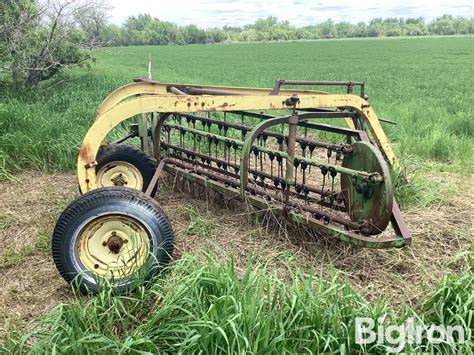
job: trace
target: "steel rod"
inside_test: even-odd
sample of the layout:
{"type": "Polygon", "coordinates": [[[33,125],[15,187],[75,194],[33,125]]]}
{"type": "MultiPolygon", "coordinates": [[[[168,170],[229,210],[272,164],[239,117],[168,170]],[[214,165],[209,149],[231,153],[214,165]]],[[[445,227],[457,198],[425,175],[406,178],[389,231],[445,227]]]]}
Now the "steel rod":
{"type": "MultiPolygon", "coordinates": [[[[218,120],[195,115],[182,113],[184,114],[178,114],[181,116],[193,119],[212,124],[224,126],[238,130],[250,132],[253,128],[253,127],[236,123],[229,122],[225,122],[218,120]]],[[[297,137],[296,140],[298,143],[302,143],[308,145],[312,144],[313,146],[329,149],[336,151],[342,151],[346,145],[342,144],[338,144],[322,142],[311,139],[306,139],[301,137],[297,137]]],[[[286,135],[276,132],[266,130],[261,133],[269,137],[285,139],[286,135]]]]}
{"type": "MultiPolygon", "coordinates": [[[[354,222],[334,214],[312,207],[306,205],[302,206],[294,202],[287,203],[292,207],[304,211],[308,212],[320,218],[324,218],[328,223],[333,222],[340,224],[353,229],[358,230],[364,224],[360,223],[354,222]]],[[[194,167],[190,172],[194,171],[199,175],[206,176],[212,180],[217,180],[234,187],[238,187],[240,182],[234,181],[226,177],[222,176],[215,175],[206,170],[194,167]]],[[[251,187],[250,186],[249,191],[262,196],[270,196],[274,200],[279,200],[278,196],[275,195],[266,191],[262,191],[251,187]]],[[[181,162],[170,159],[167,163],[175,165],[184,169],[188,167],[181,162]]]]}
{"type": "MultiPolygon", "coordinates": [[[[330,170],[334,170],[339,173],[359,178],[363,180],[378,183],[383,181],[381,175],[377,172],[367,172],[355,170],[331,164],[317,162],[311,159],[298,156],[295,158],[306,163],[306,164],[320,168],[324,168],[330,170]]],[[[163,126],[193,133],[205,137],[210,137],[219,141],[225,142],[226,140],[236,144],[241,147],[244,146],[244,142],[236,139],[221,136],[213,133],[205,132],[176,124],[164,124],[163,126]]],[[[264,153],[271,153],[276,156],[286,159],[288,153],[264,147],[254,145],[251,148],[264,153]]]]}
{"type": "MultiPolygon", "coordinates": [[[[162,148],[165,148],[179,151],[185,154],[194,155],[200,158],[204,158],[209,159],[213,162],[218,163],[225,164],[233,169],[240,169],[240,165],[230,162],[214,157],[209,157],[206,155],[192,150],[169,144],[162,142],[162,148]]],[[[295,189],[298,188],[302,189],[305,188],[310,192],[326,197],[333,195],[329,192],[310,186],[305,185],[292,182],[291,184],[295,189]]],[[[266,179],[274,181],[276,179],[280,185],[284,180],[277,177],[271,175],[263,171],[254,170],[250,168],[249,173],[253,175],[262,176],[266,179]]],[[[337,195],[333,196],[337,199],[337,195]]]]}
{"type": "MultiPolygon", "coordinates": [[[[303,216],[296,212],[292,212],[288,217],[293,221],[298,223],[302,221],[315,228],[343,241],[348,241],[355,245],[373,248],[379,248],[402,247],[410,243],[412,237],[396,236],[390,236],[379,238],[375,238],[372,236],[368,236],[349,230],[338,228],[324,221],[308,216],[303,216]]],[[[164,170],[173,175],[180,175],[191,181],[212,189],[218,192],[224,193],[234,198],[239,199],[239,192],[238,188],[226,186],[218,181],[210,181],[203,177],[189,172],[176,166],[166,164],[164,170]]],[[[262,210],[269,211],[273,211],[279,214],[283,214],[283,207],[272,206],[265,200],[257,196],[246,196],[246,200],[253,206],[262,210]]]]}

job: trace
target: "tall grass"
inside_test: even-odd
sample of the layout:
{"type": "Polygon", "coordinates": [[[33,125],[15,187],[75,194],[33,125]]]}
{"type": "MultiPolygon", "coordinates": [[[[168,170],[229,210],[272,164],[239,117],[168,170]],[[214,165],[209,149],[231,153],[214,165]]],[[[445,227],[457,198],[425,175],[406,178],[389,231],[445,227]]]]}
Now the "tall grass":
{"type": "Polygon", "coordinates": [[[453,38],[421,38],[415,39],[299,42],[291,43],[208,45],[108,48],[96,52],[98,62],[90,69],[74,69],[32,91],[20,91],[4,83],[0,88],[0,178],[8,178],[13,172],[25,169],[69,170],[74,168],[79,145],[88,128],[100,103],[112,90],[130,81],[135,76],[145,76],[148,53],[152,53],[154,60],[154,78],[163,81],[270,87],[275,78],[337,80],[365,80],[370,101],[379,116],[395,120],[399,125],[385,127],[401,157],[412,156],[436,160],[450,165],[453,170],[472,171],[473,141],[473,113],[471,96],[472,78],[470,67],[474,57],[472,49],[474,37],[453,38]]]}
{"type": "Polygon", "coordinates": [[[110,84],[110,80],[97,78],[93,75],[84,73],[84,75],[75,75],[69,79],[74,81],[53,88],[33,91],[19,91],[6,85],[1,89],[0,104],[0,176],[25,169],[50,170],[69,170],[75,168],[79,146],[88,128],[93,122],[94,114],[100,100],[96,97],[105,97],[112,88],[120,84],[116,81],[110,84]]]}
{"type": "MultiPolygon", "coordinates": [[[[103,352],[110,353],[240,353],[268,354],[301,353],[348,353],[367,352],[384,353],[390,344],[357,345],[355,341],[355,317],[385,318],[385,324],[401,324],[409,317],[415,317],[426,324],[462,324],[468,332],[473,326],[473,313],[472,275],[457,279],[446,279],[428,300],[421,314],[409,309],[397,312],[380,302],[368,302],[335,275],[327,279],[315,274],[289,269],[289,275],[284,279],[264,265],[257,264],[251,256],[243,270],[237,270],[232,260],[224,264],[211,255],[204,260],[186,253],[181,259],[175,262],[164,278],[155,280],[149,288],[140,287],[134,294],[118,296],[109,287],[94,297],[77,297],[74,302],[57,306],[40,321],[32,331],[23,334],[9,333],[0,349],[3,353],[59,353],[78,354],[103,352]]],[[[404,351],[455,352],[469,353],[471,344],[455,345],[426,343],[419,345],[405,345],[404,351]]]]}

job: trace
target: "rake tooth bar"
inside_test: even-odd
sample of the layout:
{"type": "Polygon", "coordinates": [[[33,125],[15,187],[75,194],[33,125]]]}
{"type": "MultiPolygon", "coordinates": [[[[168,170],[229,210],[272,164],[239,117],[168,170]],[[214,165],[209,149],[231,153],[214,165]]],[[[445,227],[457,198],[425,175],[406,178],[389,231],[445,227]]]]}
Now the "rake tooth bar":
{"type": "Polygon", "coordinates": [[[83,163],[90,164],[96,147],[110,129],[136,112],[139,104],[141,112],[158,112],[159,116],[151,132],[154,156],[160,164],[148,190],[152,190],[162,170],[228,195],[262,209],[271,210],[294,222],[307,224],[337,238],[372,248],[398,247],[408,244],[411,238],[393,196],[391,180],[387,162],[396,167],[396,160],[374,113],[365,100],[352,94],[354,87],[359,86],[361,97],[365,95],[363,82],[326,82],[278,80],[273,89],[209,87],[190,85],[166,84],[144,81],[134,84],[143,91],[137,92],[128,86],[122,95],[113,92],[100,109],[98,119],[91,130],[97,130],[101,134],[88,133],[81,148],[78,168],[80,181],[84,191],[94,188],[94,172],[83,163]],[[347,95],[330,95],[317,91],[280,89],[284,85],[331,85],[347,87],[347,95]],[[313,122],[320,119],[330,120],[343,118],[349,124],[348,128],[313,122]],[[390,221],[396,234],[389,236],[383,234],[390,221]],[[288,111],[282,116],[269,114],[269,110],[288,111]],[[374,139],[373,144],[363,129],[367,127],[374,139]]]}

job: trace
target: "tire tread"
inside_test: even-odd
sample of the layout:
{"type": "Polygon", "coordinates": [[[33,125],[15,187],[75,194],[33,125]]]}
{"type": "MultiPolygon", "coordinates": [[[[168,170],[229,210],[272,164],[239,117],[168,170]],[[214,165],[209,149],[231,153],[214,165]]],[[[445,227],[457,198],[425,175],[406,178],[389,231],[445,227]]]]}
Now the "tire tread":
{"type": "Polygon", "coordinates": [[[107,187],[91,191],[81,196],[72,203],[63,211],[58,220],[54,229],[52,239],[52,254],[54,262],[60,274],[70,284],[76,276],[66,270],[63,264],[61,254],[61,248],[64,241],[64,236],[67,230],[69,224],[83,212],[98,204],[110,202],[110,199],[124,199],[128,202],[142,207],[149,211],[155,217],[163,232],[163,243],[161,246],[165,251],[163,260],[159,260],[161,265],[165,265],[169,263],[173,250],[173,232],[169,220],[156,201],[152,198],[140,191],[123,187],[107,187]]]}

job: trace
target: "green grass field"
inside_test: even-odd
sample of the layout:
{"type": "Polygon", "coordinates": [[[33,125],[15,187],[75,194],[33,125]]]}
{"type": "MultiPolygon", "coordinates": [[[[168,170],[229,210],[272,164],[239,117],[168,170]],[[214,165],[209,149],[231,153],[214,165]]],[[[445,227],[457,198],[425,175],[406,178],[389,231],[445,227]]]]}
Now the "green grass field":
{"type": "Polygon", "coordinates": [[[157,81],[173,82],[271,87],[275,78],[333,80],[365,80],[369,99],[379,116],[399,122],[396,127],[387,125],[386,129],[400,156],[428,159],[449,164],[451,169],[472,170],[473,143],[472,72],[474,37],[384,40],[350,40],[260,44],[250,44],[106,48],[97,52],[97,62],[88,70],[81,69],[70,72],[32,92],[18,93],[8,87],[1,91],[0,120],[0,144],[2,148],[0,160],[2,176],[24,168],[72,170],[79,144],[91,122],[98,105],[112,90],[130,81],[134,77],[145,77],[149,51],[154,57],[153,74],[157,81]]]}
{"type": "MultiPolygon", "coordinates": [[[[345,40],[285,43],[106,48],[96,51],[97,61],[91,67],[71,70],[31,91],[19,91],[5,83],[0,89],[0,179],[7,180],[24,170],[68,171],[74,169],[79,145],[88,128],[101,101],[113,90],[137,77],[146,77],[148,53],[153,55],[153,75],[156,81],[204,84],[271,87],[275,79],[335,80],[362,80],[366,82],[370,102],[379,116],[398,122],[396,126],[384,125],[399,157],[408,172],[409,184],[398,188],[397,193],[405,206],[424,207],[443,202],[446,196],[462,193],[462,187],[455,184],[438,184],[439,172],[469,182],[474,166],[474,123],[472,98],[474,51],[474,37],[422,38],[380,40],[345,40]]],[[[223,264],[211,254],[203,260],[185,253],[171,268],[165,279],[156,280],[151,288],[140,287],[134,295],[116,296],[107,289],[95,298],[79,297],[54,309],[31,330],[8,330],[0,348],[1,353],[17,353],[21,351],[81,354],[86,352],[127,353],[221,352],[254,353],[385,352],[386,343],[365,348],[354,343],[354,317],[387,315],[387,320],[401,325],[410,316],[425,324],[463,325],[468,329],[473,329],[474,284],[472,274],[447,276],[417,304],[393,307],[382,300],[374,302],[366,299],[348,285],[343,277],[317,278],[310,271],[288,266],[290,275],[283,282],[270,267],[250,260],[243,270],[236,270],[231,262],[223,264]]],[[[446,344],[432,346],[425,344],[412,348],[406,344],[405,351],[451,352],[472,353],[471,343],[453,348],[446,344]]]]}

